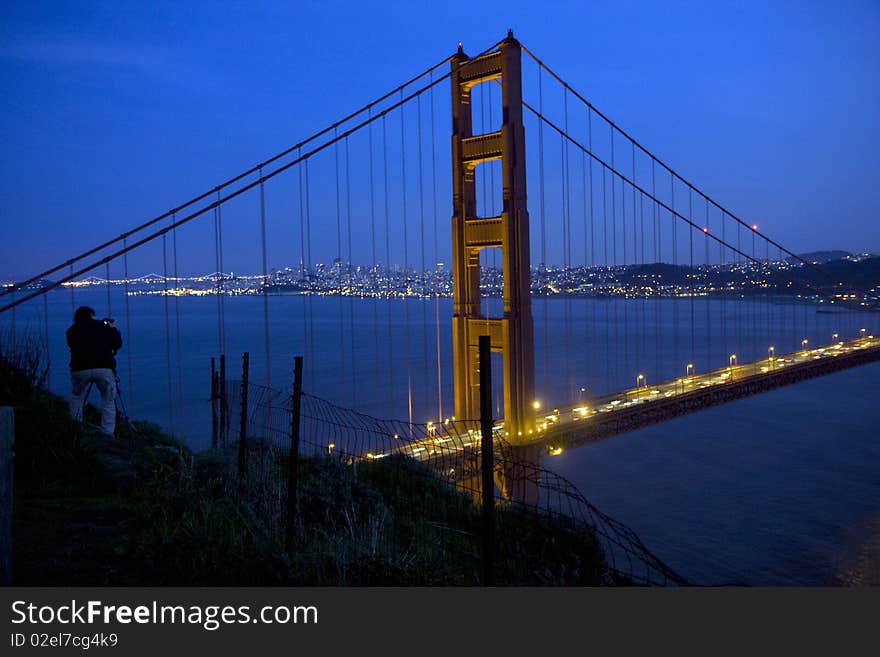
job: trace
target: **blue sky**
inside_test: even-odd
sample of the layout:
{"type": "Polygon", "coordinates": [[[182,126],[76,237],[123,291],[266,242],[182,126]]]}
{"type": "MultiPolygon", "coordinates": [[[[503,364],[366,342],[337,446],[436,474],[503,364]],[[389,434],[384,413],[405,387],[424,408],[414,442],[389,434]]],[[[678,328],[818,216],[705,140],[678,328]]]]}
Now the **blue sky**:
{"type": "MultiPolygon", "coordinates": [[[[0,140],[4,145],[0,168],[0,277],[27,275],[135,225],[285,147],[450,54],[460,40],[471,54],[502,38],[507,28],[610,116],[702,189],[796,251],[830,248],[880,252],[880,189],[880,6],[875,2],[471,2],[464,22],[459,9],[445,3],[381,2],[178,2],[6,2],[0,10],[0,140]]],[[[229,259],[241,255],[240,267],[258,269],[258,241],[243,238],[232,245],[229,259]]],[[[185,249],[190,270],[211,267],[213,254],[200,258],[195,231],[185,249]]],[[[333,253],[335,225],[314,237],[315,252],[333,253]]],[[[294,263],[299,255],[273,244],[269,266],[294,263]]],[[[287,212],[280,194],[269,205],[280,235],[288,235],[279,214],[287,212]]],[[[439,201],[441,231],[448,231],[449,200],[439,201]]],[[[436,100],[437,112],[448,112],[447,100],[436,100]]],[[[437,143],[448,149],[448,134],[438,134],[437,143]]],[[[331,177],[316,176],[317,184],[331,184],[331,177]]],[[[448,126],[448,117],[438,115],[437,126],[448,126]]],[[[355,198],[355,216],[364,211],[355,198]]]]}

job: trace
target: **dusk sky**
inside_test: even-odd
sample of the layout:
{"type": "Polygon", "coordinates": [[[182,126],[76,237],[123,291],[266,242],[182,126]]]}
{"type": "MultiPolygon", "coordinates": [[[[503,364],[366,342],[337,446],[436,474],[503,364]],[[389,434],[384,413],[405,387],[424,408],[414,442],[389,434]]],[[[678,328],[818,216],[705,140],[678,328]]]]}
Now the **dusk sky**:
{"type": "MultiPolygon", "coordinates": [[[[394,2],[27,2],[5,3],[0,11],[0,140],[4,145],[0,170],[0,276],[22,278],[154,216],[293,143],[444,58],[461,42],[471,55],[487,47],[513,29],[516,36],[614,120],[706,192],[793,250],[839,249],[880,252],[880,44],[880,5],[876,1],[810,2],[488,2],[461,4],[394,2]]],[[[296,263],[299,254],[275,249],[270,266],[296,263]]],[[[449,198],[439,199],[440,227],[448,232],[449,198]]],[[[258,242],[230,247],[257,258],[258,242]]],[[[448,133],[436,137],[448,152],[448,133]]],[[[448,126],[448,114],[439,116],[437,125],[448,126]]]]}

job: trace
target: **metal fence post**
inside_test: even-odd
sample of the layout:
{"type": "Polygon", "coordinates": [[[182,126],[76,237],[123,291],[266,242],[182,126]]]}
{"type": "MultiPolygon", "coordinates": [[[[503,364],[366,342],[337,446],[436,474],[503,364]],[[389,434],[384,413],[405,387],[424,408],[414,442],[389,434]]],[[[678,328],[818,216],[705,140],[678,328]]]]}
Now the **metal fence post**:
{"type": "Polygon", "coordinates": [[[245,475],[246,465],[246,451],[248,408],[248,389],[249,367],[249,353],[245,352],[242,357],[242,373],[240,393],[241,406],[240,413],[239,441],[238,450],[238,474],[240,490],[244,492],[245,475]]]}
{"type": "Polygon", "coordinates": [[[483,528],[482,535],[482,582],[484,586],[494,586],[495,582],[494,564],[495,558],[495,516],[494,483],[493,426],[491,395],[492,391],[491,376],[491,348],[490,335],[479,336],[480,407],[481,411],[480,422],[481,426],[482,520],[483,528]]]}
{"type": "Polygon", "coordinates": [[[300,434],[301,401],[302,389],[302,370],[303,360],[302,356],[295,356],[294,361],[294,370],[290,436],[289,468],[288,477],[286,539],[286,551],[291,552],[295,536],[295,529],[298,513],[298,457],[300,434]]]}
{"type": "Polygon", "coordinates": [[[12,407],[2,407],[0,411],[0,586],[10,586],[12,582],[12,531],[14,484],[14,411],[12,407]]]}

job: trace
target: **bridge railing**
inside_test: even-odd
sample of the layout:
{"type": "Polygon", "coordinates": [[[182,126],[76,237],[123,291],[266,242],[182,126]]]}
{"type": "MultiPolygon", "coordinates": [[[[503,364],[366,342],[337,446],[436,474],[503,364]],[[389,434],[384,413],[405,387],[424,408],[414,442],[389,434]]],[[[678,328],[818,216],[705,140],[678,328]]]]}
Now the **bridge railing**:
{"type": "MultiPolygon", "coordinates": [[[[299,441],[297,532],[307,537],[316,518],[335,521],[339,534],[320,543],[342,553],[358,552],[365,558],[388,565],[420,561],[427,583],[478,585],[480,569],[480,437],[478,421],[450,421],[441,425],[379,419],[303,392],[299,441]]],[[[569,481],[526,459],[497,435],[494,446],[496,479],[496,583],[501,584],[587,584],[684,585],[687,581],[653,554],[629,528],[598,510],[569,481]],[[514,500],[507,492],[524,488],[536,493],[514,500]]],[[[287,515],[292,406],[292,393],[231,380],[226,391],[230,411],[229,430],[220,442],[232,453],[240,448],[238,494],[278,541],[283,540],[287,515]]],[[[319,559],[321,554],[298,555],[302,558],[319,559]]]]}

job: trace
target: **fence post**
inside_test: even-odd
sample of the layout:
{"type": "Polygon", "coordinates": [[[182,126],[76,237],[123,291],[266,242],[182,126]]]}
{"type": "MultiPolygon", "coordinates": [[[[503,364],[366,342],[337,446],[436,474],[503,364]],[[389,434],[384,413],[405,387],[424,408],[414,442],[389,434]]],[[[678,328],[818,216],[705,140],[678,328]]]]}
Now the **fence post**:
{"type": "Polygon", "coordinates": [[[210,396],[211,404],[211,424],[212,448],[216,449],[218,445],[218,382],[218,378],[216,368],[216,360],[212,356],[210,360],[211,370],[210,396]]]}
{"type": "Polygon", "coordinates": [[[238,473],[239,485],[241,492],[244,492],[246,461],[246,454],[248,399],[249,357],[249,353],[245,352],[242,357],[242,373],[240,393],[241,406],[240,413],[239,441],[238,450],[238,473]]]}
{"type": "Polygon", "coordinates": [[[14,487],[14,409],[10,407],[1,407],[0,412],[0,586],[10,586],[12,582],[12,530],[14,487]]]}
{"type": "Polygon", "coordinates": [[[219,431],[220,439],[223,448],[227,447],[228,439],[228,409],[227,390],[226,365],[225,354],[220,354],[219,370],[220,416],[220,424],[219,431]]]}
{"type": "Polygon", "coordinates": [[[286,548],[289,553],[292,549],[295,535],[295,525],[297,521],[298,511],[298,457],[300,434],[301,401],[302,389],[302,370],[303,360],[302,356],[295,356],[294,361],[294,371],[290,436],[290,443],[287,501],[286,548]]]}
{"type": "Polygon", "coordinates": [[[481,426],[482,520],[483,527],[482,556],[482,582],[484,586],[494,586],[495,534],[494,470],[492,402],[491,398],[492,389],[491,378],[491,348],[490,335],[479,336],[480,403],[481,414],[480,421],[481,426]]]}

